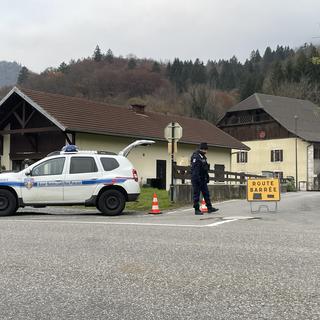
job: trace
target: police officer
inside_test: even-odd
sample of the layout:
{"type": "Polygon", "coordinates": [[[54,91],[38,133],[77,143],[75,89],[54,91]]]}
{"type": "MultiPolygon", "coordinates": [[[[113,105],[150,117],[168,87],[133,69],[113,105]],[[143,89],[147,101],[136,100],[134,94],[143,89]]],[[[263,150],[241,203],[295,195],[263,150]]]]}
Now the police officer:
{"type": "Polygon", "coordinates": [[[210,196],[208,188],[207,183],[209,183],[209,165],[207,162],[206,154],[208,149],[207,143],[203,142],[204,143],[200,143],[199,150],[195,151],[192,155],[191,160],[191,172],[192,178],[191,178],[193,189],[193,197],[195,213],[196,215],[200,215],[204,214],[200,210],[199,199],[200,201],[200,193],[202,193],[208,209],[208,213],[217,212],[220,209],[213,208],[210,200],[210,196]]]}

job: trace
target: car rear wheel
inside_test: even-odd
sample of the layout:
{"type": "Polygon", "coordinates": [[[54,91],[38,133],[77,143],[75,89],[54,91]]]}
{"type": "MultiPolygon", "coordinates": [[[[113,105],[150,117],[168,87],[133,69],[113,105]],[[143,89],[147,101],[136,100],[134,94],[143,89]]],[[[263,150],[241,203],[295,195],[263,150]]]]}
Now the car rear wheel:
{"type": "Polygon", "coordinates": [[[15,213],[18,207],[16,198],[12,192],[8,190],[4,189],[0,189],[0,216],[4,216],[11,215],[15,213]]]}
{"type": "Polygon", "coordinates": [[[109,216],[113,216],[121,214],[124,209],[125,205],[125,197],[121,191],[115,190],[110,189],[103,192],[100,196],[97,205],[97,209],[100,211],[104,214],[109,216]]]}

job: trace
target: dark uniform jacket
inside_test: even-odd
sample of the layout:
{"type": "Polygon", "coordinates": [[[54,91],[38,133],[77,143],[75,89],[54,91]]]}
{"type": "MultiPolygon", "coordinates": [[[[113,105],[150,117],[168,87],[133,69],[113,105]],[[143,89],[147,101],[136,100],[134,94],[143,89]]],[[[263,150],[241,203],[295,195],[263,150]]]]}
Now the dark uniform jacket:
{"type": "Polygon", "coordinates": [[[204,184],[209,182],[209,172],[208,174],[209,166],[206,156],[203,154],[198,150],[192,154],[191,161],[191,168],[192,182],[195,183],[200,184],[204,184]]]}

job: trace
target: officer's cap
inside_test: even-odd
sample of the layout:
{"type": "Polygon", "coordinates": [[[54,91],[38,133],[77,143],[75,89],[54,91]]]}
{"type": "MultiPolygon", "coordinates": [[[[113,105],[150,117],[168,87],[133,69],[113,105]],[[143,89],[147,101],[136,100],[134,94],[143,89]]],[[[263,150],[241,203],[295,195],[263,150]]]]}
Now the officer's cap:
{"type": "Polygon", "coordinates": [[[199,149],[202,150],[208,150],[208,146],[206,142],[201,142],[203,143],[200,143],[199,149]]]}

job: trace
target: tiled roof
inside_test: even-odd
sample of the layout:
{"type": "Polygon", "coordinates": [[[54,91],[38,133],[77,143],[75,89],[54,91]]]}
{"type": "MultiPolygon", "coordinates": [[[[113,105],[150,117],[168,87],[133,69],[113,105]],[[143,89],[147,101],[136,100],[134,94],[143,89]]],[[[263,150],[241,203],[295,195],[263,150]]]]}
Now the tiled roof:
{"type": "Polygon", "coordinates": [[[315,142],[320,142],[320,107],[307,100],[296,99],[292,98],[256,93],[229,109],[227,113],[232,113],[232,112],[258,109],[262,109],[266,112],[286,129],[295,135],[295,116],[297,116],[297,135],[306,141],[315,142]]]}
{"type": "MultiPolygon", "coordinates": [[[[17,94],[31,100],[27,101],[38,107],[50,119],[64,131],[69,131],[95,133],[110,135],[123,136],[138,138],[146,138],[158,140],[164,140],[164,128],[171,122],[177,122],[183,127],[183,137],[179,142],[195,144],[205,141],[212,146],[248,150],[248,147],[207,121],[182,116],[165,114],[153,112],[137,113],[124,107],[106,105],[108,104],[78,98],[48,93],[22,88],[14,88],[11,94],[17,94]]],[[[5,103],[4,99],[0,107],[5,103]]]]}

